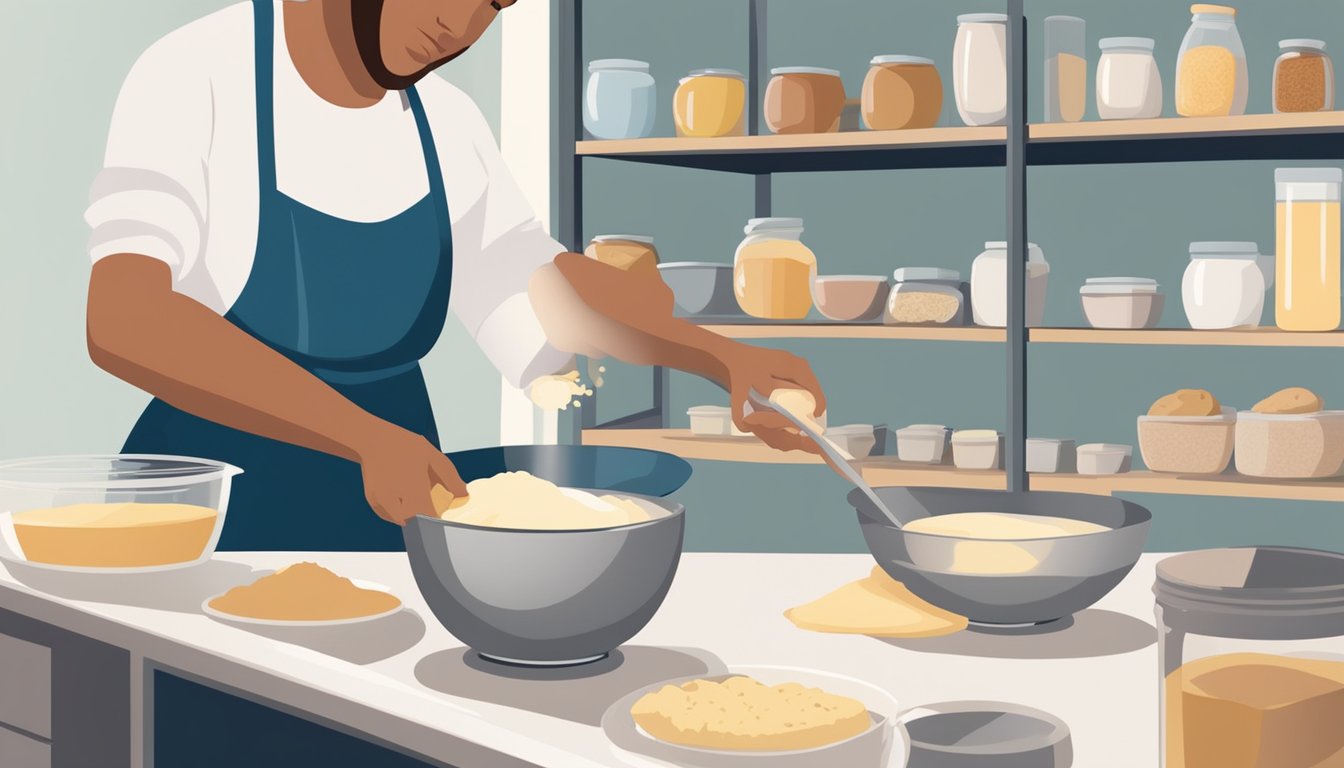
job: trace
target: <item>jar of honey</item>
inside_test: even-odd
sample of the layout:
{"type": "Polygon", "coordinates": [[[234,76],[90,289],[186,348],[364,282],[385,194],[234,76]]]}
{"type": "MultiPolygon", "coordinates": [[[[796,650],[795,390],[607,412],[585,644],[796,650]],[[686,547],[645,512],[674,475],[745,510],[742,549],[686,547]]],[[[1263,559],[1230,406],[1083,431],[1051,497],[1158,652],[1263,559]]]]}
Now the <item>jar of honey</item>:
{"type": "Polygon", "coordinates": [[[741,310],[756,318],[779,320],[798,320],[807,317],[813,305],[812,284],[817,272],[817,261],[813,252],[801,242],[804,221],[799,218],[756,218],[750,220],[744,229],[746,236],[735,252],[733,291],[741,310]]]}
{"type": "Polygon", "coordinates": [[[943,83],[932,59],[902,55],[882,55],[872,58],[862,89],[862,114],[865,126],[873,130],[896,130],[910,128],[927,128],[935,126],[942,111],[943,83]]]}
{"type": "Polygon", "coordinates": [[[728,69],[702,69],[693,71],[681,80],[674,97],[674,120],[678,136],[701,138],[744,135],[747,98],[746,78],[739,72],[728,69]]]}

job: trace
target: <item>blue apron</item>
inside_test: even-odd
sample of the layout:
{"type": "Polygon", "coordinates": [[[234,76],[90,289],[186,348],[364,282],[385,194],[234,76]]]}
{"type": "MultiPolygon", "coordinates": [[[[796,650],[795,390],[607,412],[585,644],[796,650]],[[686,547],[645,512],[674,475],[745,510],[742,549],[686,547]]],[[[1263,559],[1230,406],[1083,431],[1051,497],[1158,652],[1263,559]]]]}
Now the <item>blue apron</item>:
{"type": "MultiPolygon", "coordinates": [[[[413,87],[404,92],[417,126],[429,182],[429,194],[399,215],[374,223],[349,222],[317,211],[279,192],[276,182],[273,93],[273,4],[268,0],[254,0],[256,101],[260,201],[257,245],[250,277],[225,319],[323,380],[362,409],[438,443],[436,427],[419,363],[441,334],[447,311],[452,271],[451,227],[440,165],[421,100],[413,87]]],[[[403,550],[402,528],[379,519],[366,502],[359,465],[340,458],[226,427],[187,413],[156,399],[150,403],[125,442],[124,452],[185,455],[217,459],[241,467],[245,472],[235,479],[219,548],[226,550],[403,550]]]]}

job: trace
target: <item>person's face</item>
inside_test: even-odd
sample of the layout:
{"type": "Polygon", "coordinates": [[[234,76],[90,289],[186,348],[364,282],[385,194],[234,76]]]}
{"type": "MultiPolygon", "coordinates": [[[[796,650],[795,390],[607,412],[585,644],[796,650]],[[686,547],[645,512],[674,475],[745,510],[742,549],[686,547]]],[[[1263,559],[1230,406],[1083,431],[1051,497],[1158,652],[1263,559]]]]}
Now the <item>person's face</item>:
{"type": "Polygon", "coordinates": [[[517,0],[498,0],[493,4],[488,0],[351,0],[352,21],[361,58],[376,83],[390,90],[403,90],[434,69],[461,54],[477,41],[500,12],[495,5],[502,9],[514,4],[517,0]]]}

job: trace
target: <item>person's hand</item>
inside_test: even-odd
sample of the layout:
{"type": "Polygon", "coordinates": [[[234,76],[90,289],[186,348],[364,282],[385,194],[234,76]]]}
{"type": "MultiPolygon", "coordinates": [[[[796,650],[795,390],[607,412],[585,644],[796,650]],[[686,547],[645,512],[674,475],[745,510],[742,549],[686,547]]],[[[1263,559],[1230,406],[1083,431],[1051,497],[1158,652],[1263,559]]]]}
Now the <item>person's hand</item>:
{"type": "Polygon", "coordinates": [[[791,421],[774,411],[754,405],[751,414],[745,414],[744,406],[748,401],[748,393],[753,390],[765,397],[777,388],[800,389],[810,392],[817,402],[813,417],[819,417],[826,409],[825,397],[817,380],[808,363],[800,357],[784,351],[744,345],[737,345],[726,357],[733,421],[740,429],[754,434],[768,445],[779,450],[802,450],[814,453],[820,453],[819,447],[798,431],[791,421]]]}
{"type": "Polygon", "coordinates": [[[360,449],[360,460],[366,500],[379,517],[400,526],[416,515],[438,517],[441,511],[437,505],[447,506],[436,486],[442,487],[454,499],[466,499],[466,487],[452,462],[435,446],[419,434],[388,424],[370,437],[360,449]]]}

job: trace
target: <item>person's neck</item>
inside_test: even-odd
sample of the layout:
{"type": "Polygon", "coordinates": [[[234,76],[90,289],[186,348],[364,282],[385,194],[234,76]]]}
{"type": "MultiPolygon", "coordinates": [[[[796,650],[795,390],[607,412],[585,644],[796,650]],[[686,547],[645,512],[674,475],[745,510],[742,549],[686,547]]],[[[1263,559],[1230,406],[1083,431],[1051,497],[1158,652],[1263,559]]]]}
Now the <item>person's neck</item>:
{"type": "Polygon", "coordinates": [[[335,105],[348,108],[364,108],[380,102],[387,92],[367,72],[359,55],[351,22],[350,0],[312,0],[308,2],[283,2],[285,41],[291,60],[303,80],[317,96],[335,105]]]}

